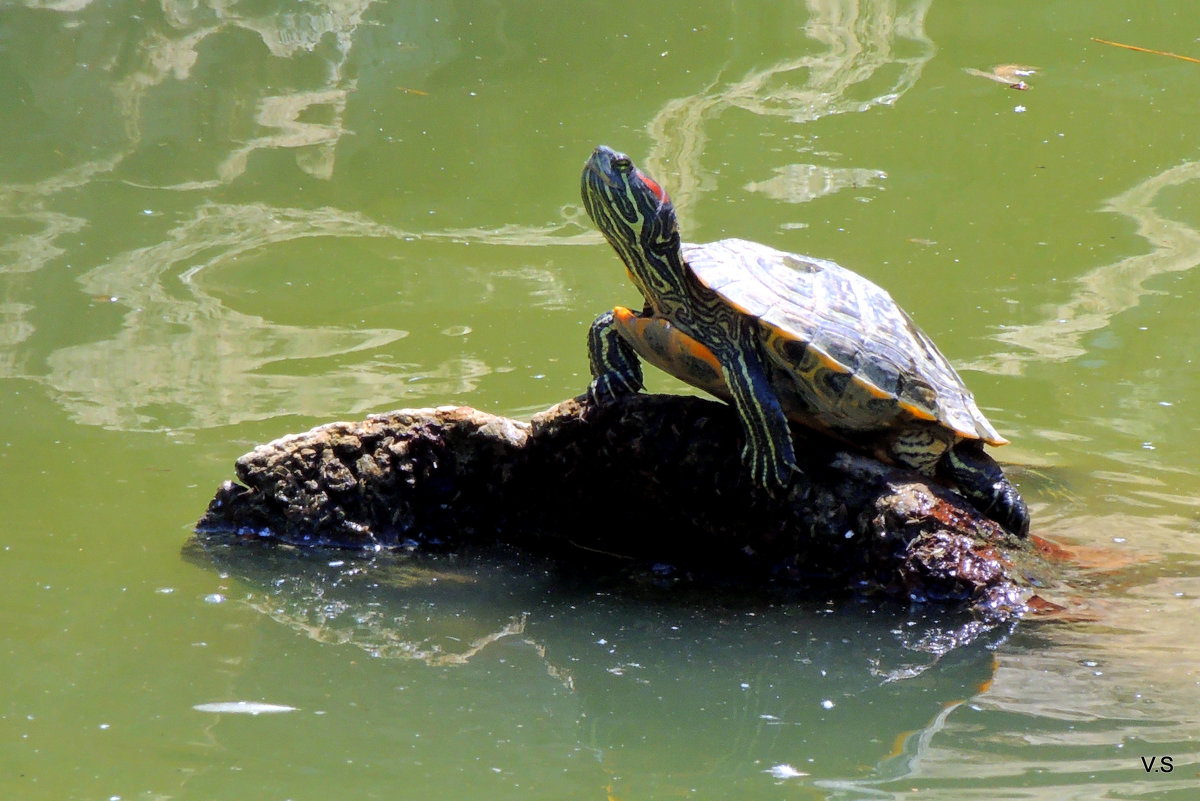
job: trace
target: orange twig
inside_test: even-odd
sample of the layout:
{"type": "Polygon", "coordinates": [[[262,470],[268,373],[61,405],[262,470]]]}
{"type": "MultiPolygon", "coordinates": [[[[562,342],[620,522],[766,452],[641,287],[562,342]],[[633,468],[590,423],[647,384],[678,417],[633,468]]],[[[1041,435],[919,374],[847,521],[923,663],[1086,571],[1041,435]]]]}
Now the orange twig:
{"type": "Polygon", "coordinates": [[[1170,57],[1194,63],[1200,63],[1200,59],[1168,52],[1141,47],[1117,42],[1094,37],[1090,37],[1092,41],[1135,51],[1170,57]]]}

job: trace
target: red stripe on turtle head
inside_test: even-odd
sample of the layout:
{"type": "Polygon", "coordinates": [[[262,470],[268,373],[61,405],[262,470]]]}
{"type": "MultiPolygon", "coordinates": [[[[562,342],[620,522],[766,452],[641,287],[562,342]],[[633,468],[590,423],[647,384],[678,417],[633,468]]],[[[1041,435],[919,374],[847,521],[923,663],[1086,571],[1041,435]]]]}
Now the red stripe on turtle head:
{"type": "Polygon", "coordinates": [[[639,170],[636,171],[637,176],[655,196],[661,205],[669,202],[669,198],[666,193],[657,182],[650,178],[639,170]]]}

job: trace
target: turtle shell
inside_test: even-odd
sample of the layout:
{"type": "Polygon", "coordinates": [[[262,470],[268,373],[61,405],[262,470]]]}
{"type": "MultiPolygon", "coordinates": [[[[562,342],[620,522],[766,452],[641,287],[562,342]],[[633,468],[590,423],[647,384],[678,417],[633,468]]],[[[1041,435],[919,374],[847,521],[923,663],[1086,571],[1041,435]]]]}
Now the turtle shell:
{"type": "Polygon", "coordinates": [[[773,364],[774,382],[780,386],[779,397],[789,415],[813,418],[833,430],[864,431],[901,427],[914,421],[934,421],[960,437],[1000,445],[1007,442],[986,419],[956,371],[928,337],[882,288],[861,276],[830,261],[785,252],[745,240],[729,239],[709,244],[683,244],[683,256],[697,281],[739,312],[759,320],[763,349],[773,364]]]}

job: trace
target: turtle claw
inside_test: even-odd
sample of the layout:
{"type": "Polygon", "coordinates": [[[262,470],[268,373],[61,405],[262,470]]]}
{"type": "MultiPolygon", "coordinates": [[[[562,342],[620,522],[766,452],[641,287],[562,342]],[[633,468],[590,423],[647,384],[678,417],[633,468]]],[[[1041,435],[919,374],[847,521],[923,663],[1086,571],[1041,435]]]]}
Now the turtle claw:
{"type": "Polygon", "coordinates": [[[642,371],[636,352],[621,336],[614,324],[614,312],[606,312],[595,319],[589,330],[588,343],[590,368],[593,378],[588,387],[587,394],[589,401],[597,405],[611,404],[621,397],[636,394],[643,389],[642,371]]]}
{"type": "Polygon", "coordinates": [[[785,498],[792,482],[792,472],[800,469],[789,460],[772,459],[770,454],[754,448],[748,443],[742,450],[742,459],[754,484],[774,498],[785,498]]]}
{"type": "Polygon", "coordinates": [[[1030,525],[1030,515],[1026,504],[1013,485],[1006,480],[1002,484],[995,486],[993,490],[993,504],[987,509],[981,510],[985,515],[999,523],[1005,529],[1018,537],[1023,538],[1028,536],[1030,525]]]}
{"type": "Polygon", "coordinates": [[[587,391],[588,400],[594,405],[600,406],[609,405],[616,402],[619,398],[637,394],[641,388],[640,383],[634,384],[628,380],[626,376],[616,373],[607,373],[595,378],[589,385],[587,391]]]}
{"type": "Polygon", "coordinates": [[[982,443],[974,440],[960,443],[950,450],[938,465],[938,472],[954,481],[960,491],[980,513],[1001,525],[1004,529],[1018,537],[1027,537],[1030,525],[1030,515],[1026,503],[995,461],[983,451],[982,443]]]}

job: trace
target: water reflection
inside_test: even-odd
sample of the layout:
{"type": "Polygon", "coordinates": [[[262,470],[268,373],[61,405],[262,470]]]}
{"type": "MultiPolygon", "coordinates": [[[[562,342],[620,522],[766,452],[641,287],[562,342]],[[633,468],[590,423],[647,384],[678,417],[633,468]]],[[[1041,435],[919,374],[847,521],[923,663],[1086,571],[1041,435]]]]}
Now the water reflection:
{"type": "MultiPolygon", "coordinates": [[[[43,490],[10,481],[12,531],[2,553],[21,619],[10,633],[14,776],[46,797],[335,798],[349,786],[399,798],[814,797],[847,799],[1189,797],[1195,783],[1197,574],[1193,327],[1186,306],[1200,245],[1186,219],[1199,167],[1181,131],[1195,129],[1192,74],[1135,54],[1076,56],[1063,37],[1087,41],[1077,14],[901,0],[693,4],[683,20],[620,1],[604,7],[628,29],[607,29],[568,4],[282,0],[21,0],[0,10],[0,378],[9,378],[6,464],[43,490]],[[866,610],[672,597],[552,579],[530,565],[371,564],[245,554],[244,563],[181,569],[171,542],[212,488],[186,486],[249,431],[228,424],[278,415],[356,416],[385,404],[483,403],[547,405],[586,380],[582,332],[621,279],[578,267],[615,264],[575,205],[578,167],[602,130],[616,147],[645,148],[685,212],[727,202],[726,223],[772,226],[794,216],[790,204],[859,187],[892,192],[868,154],[887,152],[890,172],[916,178],[895,190],[899,238],[947,225],[945,191],[994,222],[960,232],[972,248],[1001,250],[1030,230],[1091,230],[1097,164],[1133,188],[1108,202],[1125,231],[1132,220],[1150,252],[1098,266],[1071,241],[1047,245],[1047,263],[1081,266],[1051,287],[1025,287],[1004,318],[1056,299],[1000,333],[1001,353],[970,366],[1022,378],[1005,405],[1053,460],[1078,471],[1071,500],[1042,492],[1041,534],[1099,545],[1070,589],[1083,612],[1072,622],[1022,627],[999,647],[970,628],[866,610]],[[972,94],[980,29],[1006,58],[1034,52],[1047,71],[1028,96],[1047,99],[1041,112],[1019,115],[1019,135],[972,94]],[[241,698],[296,706],[288,716],[209,720],[192,706],[241,698]],[[1038,124],[1065,135],[1060,169],[1026,180],[1038,124]],[[164,450],[173,437],[98,435],[89,425],[125,430],[199,429],[198,447],[164,450]],[[1012,198],[1041,192],[1057,201],[1029,228],[1012,198]],[[1138,758],[1166,754],[1188,769],[1148,776],[1138,758]],[[842,153],[823,129],[846,130],[871,129],[842,153]],[[943,141],[950,177],[922,182],[943,141]],[[979,165],[978,183],[963,186],[954,161],[979,165]],[[1161,312],[1161,325],[1139,340],[1140,315],[1161,312]],[[1182,300],[1153,298],[1176,275],[1182,300]],[[73,487],[73,503],[45,500],[61,486],[73,487]],[[204,603],[218,589],[234,602],[204,603]]],[[[1001,277],[980,275],[967,291],[933,301],[936,317],[974,330],[980,295],[1012,295],[1001,277]]],[[[1133,15],[1113,0],[1088,7],[1150,44],[1164,15],[1133,15]]]]}
{"type": "MultiPolygon", "coordinates": [[[[1185,222],[1169,219],[1158,208],[1161,195],[1200,179],[1200,162],[1190,161],[1161,172],[1113,198],[1104,206],[1104,210],[1125,216],[1136,224],[1137,232],[1151,245],[1152,251],[1093,268],[1075,280],[1070,299],[1047,310],[1043,320],[1029,324],[1007,327],[995,336],[997,340],[1023,349],[994,354],[963,366],[967,368],[1019,376],[1028,364],[1074,359],[1104,347],[1102,340],[1084,341],[1087,335],[1108,329],[1115,317],[1135,307],[1149,294],[1156,292],[1148,285],[1155,277],[1191,270],[1200,266],[1200,232],[1185,222]]],[[[1139,408],[1147,408],[1150,404],[1142,403],[1139,408]]]]}
{"type": "Polygon", "coordinates": [[[177,188],[199,188],[231,180],[244,172],[248,156],[258,149],[283,147],[302,150],[296,156],[298,166],[315,177],[328,178],[332,172],[334,146],[347,131],[342,127],[347,97],[354,90],[354,82],[344,76],[355,33],[376,0],[306,0],[290,5],[286,13],[268,9],[257,15],[247,13],[242,4],[218,0],[202,3],[162,0],[160,8],[166,23],[164,31],[148,27],[143,40],[134,46],[134,65],[114,86],[114,93],[122,110],[129,137],[136,144],[142,140],[144,98],[148,90],[169,81],[187,81],[200,58],[199,51],[210,38],[230,36],[240,30],[250,31],[274,58],[289,59],[317,52],[323,62],[325,88],[314,91],[300,91],[282,95],[267,94],[263,86],[253,87],[259,94],[255,123],[276,132],[255,138],[230,153],[217,169],[217,182],[187,182],[177,188]],[[300,122],[299,115],[315,107],[326,111],[327,123],[300,122]]]}
{"type": "MultiPolygon", "coordinates": [[[[401,400],[418,383],[425,397],[450,397],[475,390],[477,379],[493,371],[482,359],[467,354],[431,364],[398,364],[380,357],[347,361],[349,354],[372,352],[409,335],[404,329],[279,324],[232,308],[206,286],[215,274],[247,255],[267,253],[288,243],[312,239],[381,239],[401,243],[446,241],[526,246],[531,242],[573,244],[571,237],[554,237],[550,231],[457,229],[420,234],[377,223],[362,215],[326,208],[313,210],[247,205],[205,204],[193,218],[170,230],[161,242],[126,253],[80,276],[79,284],[87,295],[111,297],[127,311],[115,337],[58,349],[49,356],[45,380],[80,423],[128,430],[202,428],[290,413],[356,413],[375,408],[381,399],[401,400]],[[282,372],[278,366],[334,358],[342,362],[333,373],[311,374],[301,369],[282,372]]],[[[471,282],[482,294],[472,302],[483,305],[505,284],[523,284],[533,306],[565,308],[569,297],[559,272],[531,265],[476,274],[471,282]]],[[[433,290],[442,278],[411,271],[399,283],[420,307],[421,287],[433,290]]],[[[453,284],[462,302],[464,283],[453,284]]],[[[471,280],[472,270],[463,268],[463,278],[471,280]]]]}
{"type": "MultiPolygon", "coordinates": [[[[881,770],[880,778],[835,784],[833,798],[910,797],[915,789],[921,798],[954,799],[1013,797],[1045,799],[1096,799],[1098,788],[1117,788],[1133,797],[1184,798],[1196,788],[1193,765],[1200,761],[1200,752],[1192,734],[1200,723],[1200,689],[1197,684],[1200,649],[1186,630],[1192,624],[1188,616],[1169,613],[1184,599],[1200,598],[1200,581],[1191,577],[1161,577],[1102,602],[1106,608],[1104,621],[1027,630],[1010,641],[998,657],[996,672],[987,689],[945,717],[932,736],[911,737],[902,757],[881,770]],[[1143,759],[1172,755],[1176,769],[1168,772],[1148,770],[1143,759]],[[969,791],[973,782],[987,788],[976,793],[969,791]]],[[[1127,579],[1137,571],[1122,571],[1127,579]]]]}
{"type": "MultiPolygon", "coordinates": [[[[329,371],[279,370],[280,366],[335,360],[380,349],[408,335],[408,330],[360,326],[279,324],[232,308],[211,287],[213,274],[247,256],[297,241],[327,238],[408,242],[422,239],[509,245],[568,244],[594,241],[574,219],[579,210],[567,207],[562,220],[549,226],[409,231],[375,222],[366,215],[329,206],[306,208],[257,202],[214,202],[217,191],[243,182],[255,153],[291,152],[298,168],[313,179],[331,180],[339,144],[346,135],[345,113],[358,84],[345,76],[354,38],[372,2],[307,2],[257,14],[236,3],[162,3],[163,20],[146,20],[133,43],[87,34],[87,58],[110,66],[112,77],[103,90],[112,94],[125,140],[111,142],[111,153],[34,181],[0,186],[0,216],[13,222],[11,235],[0,241],[0,273],[33,273],[68,261],[80,269],[79,288],[84,295],[109,298],[124,312],[118,332],[55,348],[47,357],[44,375],[29,376],[25,350],[36,333],[26,291],[14,284],[6,290],[0,342],[0,375],[42,379],[78,423],[125,430],[195,429],[289,413],[350,414],[364,411],[381,399],[401,399],[419,384],[424,392],[467,393],[491,368],[469,353],[434,364],[395,365],[380,357],[352,360],[329,371]],[[294,69],[317,76],[317,86],[280,94],[250,66],[246,78],[222,90],[220,109],[205,105],[206,70],[240,33],[251,32],[273,58],[292,61],[294,69]],[[138,194],[118,205],[137,205],[137,224],[121,219],[117,242],[141,231],[144,244],[117,251],[65,243],[66,236],[89,232],[89,218],[61,210],[75,207],[84,192],[111,197],[114,178],[138,194]],[[178,147],[181,137],[217,147],[211,176],[195,174],[204,159],[157,160],[157,149],[178,147]],[[164,86],[199,95],[191,125],[163,126],[164,86]],[[154,222],[178,221],[164,228],[154,222]]],[[[566,305],[566,292],[558,272],[530,266],[498,273],[493,279],[514,279],[530,287],[531,303],[557,309],[566,305]]],[[[428,12],[408,17],[413,35],[433,24],[428,12]]],[[[87,4],[58,4],[54,11],[81,11],[87,4]]],[[[404,58],[431,58],[436,49],[427,47],[404,58]]],[[[32,71],[27,78],[36,87],[46,76],[32,71]]]]}
{"type": "MultiPolygon", "coordinates": [[[[263,418],[289,412],[318,413],[331,409],[347,414],[371,409],[382,398],[400,399],[406,385],[422,382],[425,393],[443,391],[446,397],[475,389],[474,379],[491,372],[477,357],[449,358],[439,365],[401,367],[382,360],[357,361],[338,367],[336,376],[270,372],[276,365],[331,358],[378,349],[409,335],[401,329],[280,324],[232,309],[206,286],[209,274],[229,266],[248,254],[260,254],[288,243],[312,239],[383,239],[401,243],[421,241],[521,246],[591,242],[592,236],[579,235],[570,220],[552,228],[455,229],[417,233],[378,223],[361,214],[329,208],[310,209],[206,203],[194,216],[166,232],[160,242],[120,254],[78,278],[83,294],[111,298],[126,311],[116,336],[58,349],[48,356],[45,380],[79,423],[128,430],[201,428],[263,418]]],[[[531,305],[564,309],[570,301],[560,271],[529,265],[476,276],[484,294],[475,302],[484,304],[503,282],[525,284],[531,305]]],[[[10,352],[34,332],[22,311],[28,304],[12,303],[8,336],[0,340],[0,348],[10,352]]],[[[16,355],[8,361],[16,371],[16,355]]]]}
{"type": "MultiPolygon", "coordinates": [[[[0,187],[0,215],[16,223],[0,247],[0,270],[11,275],[72,263],[83,295],[111,297],[123,313],[117,333],[87,334],[48,353],[43,381],[79,423],[123,430],[196,429],[291,413],[354,414],[382,400],[403,400],[406,386],[466,392],[493,369],[475,352],[448,357],[439,364],[395,365],[377,351],[408,335],[408,329],[363,326],[284,324],[231,308],[211,277],[242,257],[303,240],[338,238],[345,240],[438,241],[531,247],[598,243],[599,239],[574,204],[544,225],[510,224],[488,227],[389,225],[366,213],[328,203],[315,207],[258,200],[229,203],[224,194],[264,179],[256,164],[285,153],[308,178],[330,183],[353,142],[352,104],[378,104],[386,67],[366,69],[354,46],[364,38],[373,2],[305,2],[257,11],[238,3],[164,2],[140,24],[132,41],[104,36],[100,27],[84,23],[76,56],[107,67],[107,76],[85,72],[90,90],[111,96],[114,103],[96,111],[113,118],[90,151],[106,151],[40,180],[0,187]],[[116,237],[105,237],[77,208],[88,192],[119,208],[116,237]],[[225,55],[246,61],[238,75],[216,76],[225,55]],[[346,363],[316,372],[298,366],[322,361],[346,363]],[[284,63],[292,78],[274,80],[284,63]],[[225,84],[217,94],[208,85],[217,78],[225,84]]],[[[922,29],[929,2],[865,4],[812,0],[799,40],[815,53],[753,69],[735,81],[718,81],[700,94],[667,102],[647,125],[656,138],[650,162],[670,160],[676,201],[685,207],[700,188],[706,123],[732,108],[799,123],[891,103],[914,83],[934,49],[922,29]]],[[[383,24],[395,41],[390,57],[417,71],[429,69],[462,46],[428,7],[383,24]]],[[[879,179],[878,173],[830,166],[788,165],[748,187],[791,202],[879,179]]],[[[513,279],[528,286],[528,305],[553,310],[572,306],[561,269],[530,265],[497,270],[486,282],[513,279]]],[[[6,291],[3,375],[25,374],[24,350],[37,338],[24,291],[6,291]]],[[[34,95],[53,96],[50,78],[36,70],[23,74],[34,95]]],[[[59,4],[55,11],[93,13],[87,5],[59,4]]]]}
{"type": "MultiPolygon", "coordinates": [[[[578,709],[574,740],[597,753],[618,795],[657,797],[675,785],[704,776],[727,794],[771,787],[775,781],[806,782],[853,777],[866,765],[894,760],[893,743],[942,727],[948,712],[992,680],[995,648],[1008,632],[957,619],[882,611],[863,605],[781,605],[686,592],[606,590],[603,580],[562,577],[535,563],[495,554],[439,560],[383,554],[370,559],[334,552],[300,554],[292,550],[196,541],[188,547],[189,558],[221,569],[226,594],[298,633],[325,644],[361,650],[377,658],[421,663],[436,671],[486,660],[496,648],[528,674],[508,678],[513,687],[530,687],[543,680],[572,694],[578,709]],[[523,648],[530,659],[512,659],[523,648]]],[[[473,680],[469,674],[442,673],[441,683],[473,680]]]]}
{"type": "Polygon", "coordinates": [[[12,375],[21,372],[25,366],[16,362],[18,352],[15,346],[27,339],[33,332],[33,325],[27,320],[27,315],[33,309],[32,305],[16,302],[0,303],[0,375],[12,375]]]}
{"type": "Polygon", "coordinates": [[[376,397],[384,376],[366,371],[341,375],[338,382],[262,372],[264,367],[286,360],[316,359],[378,348],[406,336],[400,330],[282,325],[228,308],[202,286],[203,271],[248,252],[305,237],[391,236],[393,232],[355,215],[329,210],[268,209],[263,207],[206,205],[189,221],[169,232],[162,242],[125,253],[84,274],[79,281],[85,294],[113,296],[126,310],[120,330],[112,338],[61,348],[49,355],[46,382],[81,423],[130,430],[207,427],[269,416],[281,412],[280,397],[292,397],[295,408],[354,407],[353,399],[376,397]]]}
{"type": "MultiPolygon", "coordinates": [[[[778,118],[794,124],[808,123],[832,115],[867,111],[878,106],[891,105],[916,84],[926,63],[933,57],[936,48],[925,31],[925,19],[931,0],[862,3],[843,0],[807,0],[808,18],[798,32],[798,48],[809,49],[814,42],[825,49],[751,70],[735,81],[717,77],[701,92],[669,101],[647,125],[653,146],[646,160],[650,175],[672,175],[671,197],[685,218],[699,195],[712,187],[711,173],[703,165],[710,123],[729,110],[740,109],[765,118],[778,118]]],[[[785,195],[789,202],[803,202],[809,188],[827,191],[853,184],[855,172],[811,164],[792,164],[776,169],[784,179],[762,179],[766,185],[785,195]],[[814,186],[810,180],[797,181],[795,175],[829,175],[814,186]]]]}
{"type": "Polygon", "coordinates": [[[15,233],[0,243],[0,275],[36,272],[68,252],[59,242],[63,237],[83,230],[89,225],[85,218],[54,209],[51,204],[60,196],[86,187],[98,177],[110,172],[124,154],[110,158],[91,161],[69,168],[41,181],[29,183],[0,184],[0,219],[17,221],[20,228],[33,229],[23,233],[15,233]]]}
{"type": "Polygon", "coordinates": [[[761,181],[750,182],[745,186],[746,191],[760,192],[773,199],[791,203],[801,203],[850,188],[874,187],[887,176],[881,171],[858,168],[841,168],[814,165],[792,164],[774,168],[775,176],[761,181]]]}

